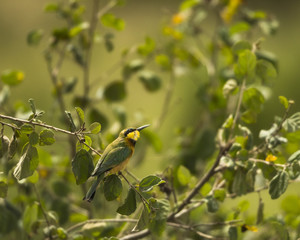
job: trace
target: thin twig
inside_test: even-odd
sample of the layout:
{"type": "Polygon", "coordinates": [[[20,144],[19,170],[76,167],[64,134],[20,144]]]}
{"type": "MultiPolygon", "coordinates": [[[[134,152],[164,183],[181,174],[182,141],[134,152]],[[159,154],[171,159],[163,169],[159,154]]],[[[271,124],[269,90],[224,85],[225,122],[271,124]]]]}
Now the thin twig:
{"type": "Polygon", "coordinates": [[[266,165],[275,166],[285,168],[290,165],[288,164],[276,164],[272,162],[269,162],[265,160],[252,158],[247,159],[252,162],[258,163],[262,163],[266,165]]]}
{"type": "Polygon", "coordinates": [[[160,116],[159,117],[157,120],[155,126],[153,127],[157,130],[160,128],[167,115],[171,101],[172,96],[174,91],[175,83],[175,74],[173,69],[171,70],[170,79],[167,88],[166,95],[164,100],[163,105],[160,116]]]}
{"type": "Polygon", "coordinates": [[[173,219],[177,213],[178,213],[185,208],[184,207],[190,203],[192,199],[193,198],[197,195],[199,191],[203,186],[215,173],[215,169],[218,167],[221,157],[225,155],[226,153],[230,148],[232,144],[232,142],[228,142],[226,146],[220,147],[219,153],[213,165],[209,171],[202,177],[195,187],[182,202],[178,207],[176,211],[171,214],[168,218],[168,220],[173,219]]]}
{"type": "Polygon", "coordinates": [[[82,222],[79,223],[72,226],[67,229],[68,234],[76,229],[81,227],[85,225],[85,224],[94,223],[104,222],[107,223],[121,223],[126,222],[135,223],[139,220],[135,219],[123,218],[125,219],[93,219],[82,222]]]}
{"type": "Polygon", "coordinates": [[[85,63],[83,67],[83,76],[84,90],[83,94],[84,98],[88,98],[90,87],[89,81],[90,75],[90,69],[91,61],[92,51],[94,44],[94,37],[97,26],[98,20],[99,15],[98,14],[100,2],[99,0],[94,0],[93,3],[93,9],[91,18],[90,22],[90,26],[88,34],[89,36],[89,41],[90,39],[89,45],[86,51],[86,56],[85,63]]]}
{"type": "MultiPolygon", "coordinates": [[[[44,217],[47,224],[48,228],[50,227],[50,222],[48,218],[47,214],[43,206],[42,205],[40,196],[38,191],[34,183],[33,185],[32,183],[34,191],[36,195],[38,203],[44,217]]],[[[49,230],[49,239],[51,240],[52,238],[51,232],[49,230]]]]}
{"type": "Polygon", "coordinates": [[[14,129],[20,130],[20,128],[14,125],[4,122],[0,121],[0,124],[8,126],[14,129]]]}
{"type": "Polygon", "coordinates": [[[243,81],[240,87],[240,89],[237,105],[236,110],[234,116],[233,124],[232,125],[232,129],[234,129],[234,127],[235,127],[240,114],[241,105],[242,101],[245,88],[246,83],[246,79],[243,79],[243,81]]]}
{"type": "MultiPolygon", "coordinates": [[[[66,134],[75,136],[78,140],[81,140],[78,132],[73,132],[59,128],[53,126],[40,122],[31,121],[13,117],[0,114],[0,118],[9,120],[21,123],[24,123],[33,125],[38,126],[49,129],[66,134]]],[[[95,149],[84,142],[81,143],[83,144],[89,148],[92,151],[98,155],[101,156],[101,153],[99,152],[95,149]]],[[[2,123],[4,124],[16,129],[16,127],[12,125],[8,125],[7,123],[2,123]]],[[[83,132],[79,130],[81,134],[83,132]]]]}
{"type": "Polygon", "coordinates": [[[124,176],[122,172],[120,170],[119,175],[121,175],[128,184],[140,197],[143,203],[148,205],[149,209],[150,208],[150,204],[149,203],[141,193],[130,183],[128,179],[124,176]]]}
{"type": "Polygon", "coordinates": [[[239,219],[237,219],[235,220],[221,222],[217,222],[205,223],[196,224],[192,226],[195,228],[196,227],[209,226],[207,227],[218,226],[231,225],[235,225],[235,224],[243,222],[243,220],[239,219]]]}
{"type": "Polygon", "coordinates": [[[225,238],[221,238],[210,235],[207,234],[199,231],[193,227],[188,225],[172,222],[167,222],[167,225],[170,226],[177,228],[180,228],[194,232],[201,237],[205,238],[206,239],[215,239],[215,240],[219,239],[223,239],[225,238]]]}
{"type": "Polygon", "coordinates": [[[145,229],[145,230],[140,231],[136,233],[132,233],[127,235],[120,238],[120,240],[133,240],[140,239],[147,236],[151,233],[149,229],[145,229]]]}

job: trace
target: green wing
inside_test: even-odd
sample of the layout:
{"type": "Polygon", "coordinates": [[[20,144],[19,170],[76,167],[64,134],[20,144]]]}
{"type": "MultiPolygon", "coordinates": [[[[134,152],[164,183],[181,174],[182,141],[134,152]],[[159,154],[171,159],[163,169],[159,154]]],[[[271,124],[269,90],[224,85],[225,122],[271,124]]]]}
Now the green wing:
{"type": "Polygon", "coordinates": [[[93,174],[92,172],[92,176],[100,175],[107,171],[108,171],[121,163],[131,156],[132,152],[132,151],[129,146],[128,148],[125,144],[125,146],[116,147],[111,149],[103,158],[104,159],[100,159],[95,168],[93,174]],[[102,161],[102,165],[101,163],[102,161]]]}

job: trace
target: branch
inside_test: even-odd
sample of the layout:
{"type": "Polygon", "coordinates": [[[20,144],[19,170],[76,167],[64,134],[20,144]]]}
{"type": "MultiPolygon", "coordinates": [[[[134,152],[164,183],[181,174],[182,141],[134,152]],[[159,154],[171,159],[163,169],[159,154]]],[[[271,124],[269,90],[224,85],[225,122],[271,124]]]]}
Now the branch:
{"type": "Polygon", "coordinates": [[[206,226],[210,227],[215,226],[233,225],[235,225],[235,224],[243,222],[243,220],[239,219],[235,220],[220,222],[216,222],[206,223],[202,223],[194,225],[193,224],[194,229],[196,227],[206,226]]]}
{"type": "Polygon", "coordinates": [[[120,240],[133,240],[140,239],[149,235],[150,234],[150,230],[146,229],[145,230],[139,231],[140,232],[130,234],[120,238],[120,240]]]}
{"type": "Polygon", "coordinates": [[[191,201],[198,193],[205,183],[209,181],[209,180],[215,173],[215,169],[218,167],[221,157],[225,155],[226,153],[230,148],[232,144],[232,142],[230,142],[226,145],[222,147],[221,145],[219,153],[213,165],[209,171],[202,177],[195,187],[188,195],[178,207],[176,211],[171,214],[168,218],[168,220],[174,219],[175,215],[185,208],[184,207],[188,205],[191,201]]]}
{"type": "Polygon", "coordinates": [[[69,233],[80,227],[84,226],[85,224],[94,223],[104,222],[107,223],[121,223],[126,222],[135,223],[139,220],[135,219],[123,218],[125,219],[93,219],[82,222],[79,223],[72,226],[67,229],[68,234],[69,233]]]}
{"type": "Polygon", "coordinates": [[[167,90],[161,113],[158,119],[157,120],[154,128],[157,130],[159,129],[163,122],[166,117],[167,113],[168,112],[171,100],[174,91],[175,81],[175,74],[173,69],[171,70],[170,79],[167,88],[167,90]]]}
{"type": "MultiPolygon", "coordinates": [[[[48,218],[47,214],[43,206],[42,205],[40,196],[38,191],[35,185],[36,184],[32,184],[33,188],[37,198],[38,203],[40,207],[42,213],[44,217],[47,224],[48,228],[50,228],[50,222],[48,218]]],[[[52,238],[51,232],[49,232],[49,239],[51,240],[52,238]]]]}
{"type": "Polygon", "coordinates": [[[260,159],[249,158],[248,160],[252,162],[258,163],[262,163],[267,165],[280,167],[285,168],[290,164],[276,164],[272,162],[270,162],[260,159]]]}
{"type": "Polygon", "coordinates": [[[168,222],[167,225],[170,226],[177,228],[180,228],[194,232],[201,237],[208,239],[213,239],[217,240],[224,239],[224,238],[217,237],[210,235],[207,234],[199,231],[193,227],[188,225],[181,224],[172,222],[168,222]]]}
{"type": "Polygon", "coordinates": [[[243,79],[243,81],[240,88],[240,92],[239,94],[238,101],[235,114],[234,117],[233,123],[232,125],[232,129],[234,128],[236,124],[238,119],[241,106],[242,101],[245,88],[246,83],[246,79],[243,79]]]}
{"type": "MultiPolygon", "coordinates": [[[[9,120],[25,124],[24,123],[33,125],[38,126],[49,129],[66,134],[75,136],[79,141],[81,140],[80,135],[80,133],[85,133],[80,130],[75,132],[73,132],[59,128],[40,122],[31,121],[13,117],[0,114],[0,118],[9,120]]],[[[98,155],[101,156],[101,153],[96,150],[95,149],[84,142],[81,143],[83,144],[89,148],[92,151],[98,155]]],[[[19,129],[19,128],[7,123],[1,122],[1,124],[9,126],[15,129],[19,129]]]]}
{"type": "Polygon", "coordinates": [[[90,22],[89,34],[89,38],[90,42],[86,51],[86,59],[85,63],[83,67],[83,74],[84,90],[83,94],[84,98],[88,98],[90,87],[89,83],[90,69],[90,65],[92,53],[92,51],[94,43],[94,37],[98,21],[99,14],[98,16],[98,14],[100,1],[98,0],[94,0],[93,5],[93,10],[90,22]]]}

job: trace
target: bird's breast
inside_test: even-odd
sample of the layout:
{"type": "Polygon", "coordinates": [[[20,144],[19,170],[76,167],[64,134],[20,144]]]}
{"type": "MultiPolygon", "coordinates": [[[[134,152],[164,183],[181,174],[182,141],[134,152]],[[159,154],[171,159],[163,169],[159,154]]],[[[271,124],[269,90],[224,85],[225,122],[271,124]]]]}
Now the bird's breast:
{"type": "Polygon", "coordinates": [[[110,170],[109,172],[112,174],[119,173],[117,172],[124,170],[127,165],[129,161],[130,157],[127,158],[127,159],[115,167],[110,170]]]}

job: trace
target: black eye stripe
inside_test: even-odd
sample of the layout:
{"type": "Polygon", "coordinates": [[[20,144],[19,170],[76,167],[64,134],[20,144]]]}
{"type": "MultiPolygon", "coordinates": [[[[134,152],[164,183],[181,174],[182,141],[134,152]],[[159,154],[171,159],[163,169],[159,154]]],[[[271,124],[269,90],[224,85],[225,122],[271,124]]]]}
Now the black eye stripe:
{"type": "Polygon", "coordinates": [[[127,129],[124,135],[126,136],[131,132],[135,131],[136,130],[132,128],[128,128],[130,129],[127,129]]]}

